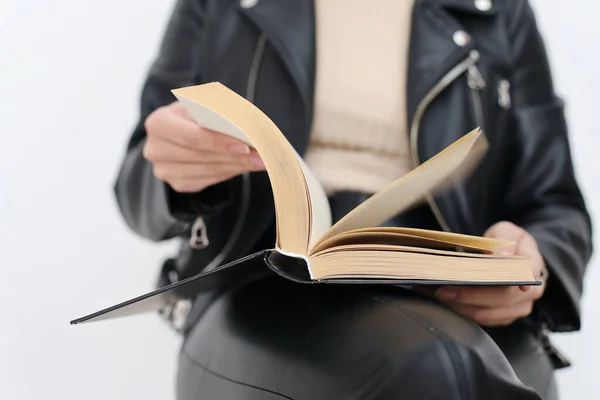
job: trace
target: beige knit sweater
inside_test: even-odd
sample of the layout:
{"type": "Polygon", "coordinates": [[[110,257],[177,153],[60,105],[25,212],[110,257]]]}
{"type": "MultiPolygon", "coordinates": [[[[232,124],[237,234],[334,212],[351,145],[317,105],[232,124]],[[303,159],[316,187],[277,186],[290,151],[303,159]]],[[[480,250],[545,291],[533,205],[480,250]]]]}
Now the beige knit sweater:
{"type": "Polygon", "coordinates": [[[316,78],[313,129],[305,159],[329,194],[343,189],[374,193],[411,170],[408,140],[408,125],[406,115],[406,78],[412,5],[412,0],[316,0],[317,39],[316,78]]]}

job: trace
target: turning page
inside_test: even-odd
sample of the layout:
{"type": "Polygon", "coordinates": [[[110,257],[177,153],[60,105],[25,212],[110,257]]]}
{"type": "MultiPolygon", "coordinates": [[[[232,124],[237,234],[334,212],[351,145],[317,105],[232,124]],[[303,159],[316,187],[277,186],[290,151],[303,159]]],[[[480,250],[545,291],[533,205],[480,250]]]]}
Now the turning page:
{"type": "MultiPolygon", "coordinates": [[[[282,229],[302,231],[303,227],[298,227],[298,220],[305,224],[308,231],[304,248],[300,249],[298,244],[291,245],[293,249],[289,247],[285,250],[305,254],[309,244],[314,242],[331,227],[331,215],[328,199],[322,187],[310,169],[271,120],[254,105],[220,83],[210,83],[201,85],[177,89],[172,91],[175,96],[184,106],[198,124],[211,130],[231,136],[255,148],[265,163],[273,189],[276,204],[279,208],[277,215],[279,223],[278,232],[282,229]],[[285,199],[296,195],[300,191],[306,191],[307,201],[309,205],[308,215],[291,220],[292,215],[298,211],[287,207],[299,202],[285,199]],[[292,168],[284,167],[283,158],[292,153],[295,161],[299,164],[303,178],[303,182],[293,179],[292,168]],[[289,210],[283,211],[282,206],[289,210]]],[[[278,238],[284,241],[283,247],[291,241],[284,238],[278,238]]]]}
{"type": "Polygon", "coordinates": [[[439,190],[443,186],[462,176],[475,166],[487,149],[487,142],[480,130],[476,129],[418,167],[379,191],[349,213],[324,234],[319,243],[328,238],[340,233],[362,228],[375,227],[406,210],[425,198],[429,194],[439,190]]]}
{"type": "MultiPolygon", "coordinates": [[[[269,157],[269,153],[277,150],[272,146],[261,146],[257,137],[251,140],[240,124],[236,124],[230,119],[235,115],[240,115],[246,107],[254,109],[259,116],[257,135],[273,135],[272,128],[270,133],[260,131],[267,128],[266,121],[275,126],[270,119],[251,103],[226,87],[217,82],[203,85],[195,86],[173,90],[173,94],[183,105],[198,124],[208,129],[231,136],[253,147],[264,160],[269,157]],[[215,107],[209,108],[208,96],[214,96],[218,94],[223,97],[237,99],[238,104],[235,108],[229,99],[227,104],[232,105],[231,109],[225,109],[219,112],[215,107]]],[[[327,196],[321,185],[305,162],[284,137],[278,141],[280,146],[287,146],[293,153],[296,160],[299,164],[305,179],[310,207],[309,220],[308,218],[309,230],[308,244],[313,243],[331,227],[331,213],[327,196]]],[[[281,168],[273,165],[267,172],[273,186],[277,184],[278,179],[271,179],[272,174],[280,174],[286,178],[287,171],[275,171],[281,168]]],[[[298,186],[299,182],[288,181],[289,184],[298,186]]],[[[283,136],[278,130],[279,135],[283,136]]]]}

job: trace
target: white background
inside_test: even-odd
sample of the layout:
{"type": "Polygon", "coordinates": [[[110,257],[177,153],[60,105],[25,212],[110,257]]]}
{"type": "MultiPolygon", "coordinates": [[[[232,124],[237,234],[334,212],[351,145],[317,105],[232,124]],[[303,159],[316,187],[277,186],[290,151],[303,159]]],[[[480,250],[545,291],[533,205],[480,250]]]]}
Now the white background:
{"type": "MultiPolygon", "coordinates": [[[[172,399],[178,339],[153,315],[70,328],[69,319],[151,288],[161,258],[170,252],[173,244],[152,245],[133,236],[120,220],[112,195],[112,184],[127,139],[135,121],[140,85],[163,32],[173,1],[149,0],[141,1],[17,0],[0,2],[0,398],[9,400],[58,399],[172,399]]],[[[598,52],[600,3],[595,0],[568,2],[557,0],[533,1],[551,54],[558,92],[566,98],[577,170],[592,212],[600,210],[600,168],[598,164],[598,99],[600,92],[600,56],[598,52]]],[[[574,362],[574,368],[558,373],[564,399],[592,399],[600,390],[599,346],[600,315],[592,306],[599,303],[600,271],[593,263],[586,281],[583,333],[558,336],[555,340],[574,362]]]]}

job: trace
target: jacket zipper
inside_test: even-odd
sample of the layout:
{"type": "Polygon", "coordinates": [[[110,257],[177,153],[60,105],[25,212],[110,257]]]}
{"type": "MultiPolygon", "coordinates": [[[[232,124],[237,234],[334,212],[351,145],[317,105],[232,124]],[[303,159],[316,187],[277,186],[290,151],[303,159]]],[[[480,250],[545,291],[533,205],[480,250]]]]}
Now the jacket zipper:
{"type": "MultiPolygon", "coordinates": [[[[481,91],[486,87],[486,83],[475,63],[469,65],[468,70],[467,82],[470,89],[476,123],[480,129],[482,129],[485,133],[484,120],[483,109],[481,95],[481,91]]],[[[475,50],[471,51],[477,53],[476,57],[479,58],[479,53],[475,50]]]]}
{"type": "MultiPolygon", "coordinates": [[[[229,254],[240,236],[248,212],[250,201],[250,174],[247,172],[242,175],[242,199],[240,207],[240,212],[230,236],[220,252],[211,261],[204,269],[204,271],[209,271],[218,267],[229,254]]],[[[173,329],[177,332],[182,333],[188,316],[191,309],[192,303],[190,299],[181,299],[161,311],[163,315],[173,329]]],[[[266,37],[263,33],[259,38],[254,54],[248,78],[245,96],[247,100],[253,103],[255,98],[255,94],[258,75],[266,43],[266,37]]],[[[191,230],[189,242],[190,247],[197,249],[201,249],[207,247],[209,242],[207,226],[203,216],[198,216],[191,225],[191,230]]],[[[178,277],[172,283],[177,281],[178,277]]]]}
{"type": "MultiPolygon", "coordinates": [[[[410,127],[410,150],[413,166],[416,168],[420,163],[418,152],[418,137],[421,120],[424,113],[430,104],[439,94],[459,77],[475,65],[480,56],[478,51],[474,50],[469,53],[469,56],[454,67],[439,80],[434,86],[425,96],[418,105],[410,127]]],[[[427,194],[426,199],[437,221],[442,229],[449,232],[451,230],[434,198],[432,194],[427,194]]]]}
{"type": "MultiPolygon", "coordinates": [[[[204,271],[209,271],[219,266],[232,250],[242,231],[248,213],[250,201],[250,172],[245,172],[242,176],[242,199],[239,214],[231,234],[220,252],[215,257],[204,269],[204,271]]],[[[254,104],[258,74],[262,61],[267,39],[265,34],[261,34],[256,45],[248,78],[245,96],[248,101],[254,104]]],[[[191,244],[200,243],[205,248],[209,243],[206,225],[202,216],[200,216],[194,221],[190,239],[190,245],[195,248],[199,248],[191,244]]]]}

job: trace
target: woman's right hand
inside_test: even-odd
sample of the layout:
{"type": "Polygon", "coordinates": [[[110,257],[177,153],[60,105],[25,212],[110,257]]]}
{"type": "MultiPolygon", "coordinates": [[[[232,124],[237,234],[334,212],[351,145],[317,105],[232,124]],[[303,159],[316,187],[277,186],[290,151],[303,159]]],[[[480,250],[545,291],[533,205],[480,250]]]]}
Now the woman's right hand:
{"type": "Polygon", "coordinates": [[[251,150],[248,145],[234,138],[203,128],[196,123],[181,103],[177,101],[169,105],[158,108],[147,117],[145,124],[147,136],[143,151],[143,155],[153,166],[154,175],[171,186],[176,192],[198,192],[210,186],[229,179],[247,171],[257,171],[264,170],[264,165],[255,150],[251,150]]]}

